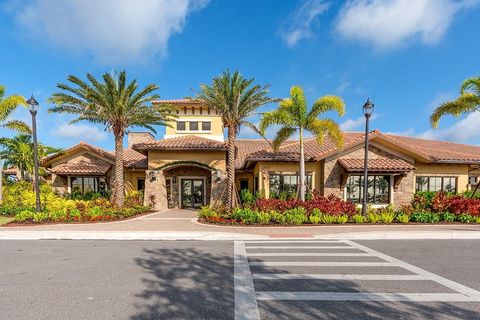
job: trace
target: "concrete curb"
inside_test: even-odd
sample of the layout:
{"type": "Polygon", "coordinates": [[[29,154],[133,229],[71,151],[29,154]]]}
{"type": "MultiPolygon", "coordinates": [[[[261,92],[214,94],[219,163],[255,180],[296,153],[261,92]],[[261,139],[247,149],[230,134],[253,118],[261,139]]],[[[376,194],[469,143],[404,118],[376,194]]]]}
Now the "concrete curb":
{"type": "Polygon", "coordinates": [[[448,239],[453,240],[468,239],[472,240],[476,239],[480,239],[480,231],[386,231],[360,232],[329,234],[317,235],[307,234],[303,238],[300,233],[298,236],[292,237],[277,235],[273,237],[267,235],[221,232],[169,232],[147,231],[39,231],[26,231],[16,230],[14,231],[0,231],[0,240],[255,240],[278,239],[302,239],[306,240],[317,239],[368,240],[408,240],[415,239],[419,240],[434,239],[448,239]]]}

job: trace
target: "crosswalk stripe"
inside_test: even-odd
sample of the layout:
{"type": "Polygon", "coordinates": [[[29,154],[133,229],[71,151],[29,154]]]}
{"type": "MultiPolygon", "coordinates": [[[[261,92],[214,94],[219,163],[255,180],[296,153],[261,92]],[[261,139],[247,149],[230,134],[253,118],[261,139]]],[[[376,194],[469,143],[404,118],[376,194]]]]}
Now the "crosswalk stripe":
{"type": "Polygon", "coordinates": [[[314,266],[312,267],[321,266],[336,266],[340,267],[341,266],[374,267],[396,267],[397,265],[392,263],[386,262],[317,262],[289,261],[281,262],[265,261],[260,262],[250,262],[250,266],[273,267],[291,266],[292,267],[307,267],[314,266]]]}
{"type": "Polygon", "coordinates": [[[273,257],[294,256],[298,257],[300,256],[311,257],[315,256],[336,257],[340,256],[351,257],[375,257],[368,253],[336,253],[328,252],[330,253],[308,252],[262,252],[258,253],[256,252],[254,253],[248,253],[248,257],[273,257]]]}
{"type": "Polygon", "coordinates": [[[419,275],[414,274],[412,275],[393,275],[385,274],[387,275],[377,274],[292,274],[284,273],[280,274],[266,273],[257,273],[253,274],[253,280],[364,280],[368,281],[373,280],[382,280],[386,281],[390,280],[411,281],[429,280],[429,279],[419,275]]]}
{"type": "Polygon", "coordinates": [[[376,293],[354,292],[257,292],[257,300],[282,300],[327,301],[421,301],[425,302],[432,301],[446,302],[475,301],[480,301],[480,297],[471,297],[458,293],[376,293]]]}
{"type": "Polygon", "coordinates": [[[246,246],[246,250],[253,249],[346,249],[359,250],[350,246],[246,246]]]}

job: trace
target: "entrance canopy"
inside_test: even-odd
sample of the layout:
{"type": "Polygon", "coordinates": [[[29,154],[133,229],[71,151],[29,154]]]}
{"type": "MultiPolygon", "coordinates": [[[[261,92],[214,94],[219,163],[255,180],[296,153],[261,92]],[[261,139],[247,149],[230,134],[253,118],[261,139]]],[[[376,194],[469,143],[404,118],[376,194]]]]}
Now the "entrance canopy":
{"type": "MultiPolygon", "coordinates": [[[[404,160],[400,159],[380,158],[375,159],[368,159],[368,163],[367,167],[369,172],[395,173],[396,172],[401,173],[410,171],[415,170],[415,167],[410,163],[404,160]]],[[[364,159],[343,158],[338,160],[339,164],[348,172],[364,172],[364,159]]]]}

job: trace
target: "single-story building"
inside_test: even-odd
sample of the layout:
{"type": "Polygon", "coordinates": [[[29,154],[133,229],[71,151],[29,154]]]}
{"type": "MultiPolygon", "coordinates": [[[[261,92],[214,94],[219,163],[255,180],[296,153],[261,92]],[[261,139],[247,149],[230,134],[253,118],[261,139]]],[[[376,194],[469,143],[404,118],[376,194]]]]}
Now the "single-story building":
{"type": "MultiPolygon", "coordinates": [[[[175,105],[178,118],[166,130],[164,139],[156,140],[150,133],[130,132],[124,158],[126,189],[144,190],[146,203],[154,204],[155,210],[178,207],[195,208],[225,199],[227,150],[223,135],[224,129],[221,116],[198,101],[189,99],[159,100],[154,103],[175,105]]],[[[376,205],[400,205],[409,203],[415,191],[429,190],[436,191],[462,192],[477,184],[480,173],[480,147],[447,142],[434,141],[389,134],[375,130],[369,133],[370,142],[368,167],[369,171],[368,188],[369,202],[376,205]]],[[[315,138],[305,139],[305,151],[308,190],[316,190],[323,195],[335,194],[343,199],[359,203],[362,199],[363,180],[364,132],[344,132],[345,146],[340,150],[327,137],[321,146],[315,138]]],[[[266,198],[279,196],[283,193],[295,194],[297,190],[299,159],[299,141],[289,141],[283,144],[277,152],[273,152],[268,141],[261,139],[238,139],[235,160],[237,190],[247,189],[266,198]]],[[[48,179],[59,192],[84,192],[105,190],[111,186],[115,154],[85,143],[81,143],[41,161],[49,174],[48,179]]]]}

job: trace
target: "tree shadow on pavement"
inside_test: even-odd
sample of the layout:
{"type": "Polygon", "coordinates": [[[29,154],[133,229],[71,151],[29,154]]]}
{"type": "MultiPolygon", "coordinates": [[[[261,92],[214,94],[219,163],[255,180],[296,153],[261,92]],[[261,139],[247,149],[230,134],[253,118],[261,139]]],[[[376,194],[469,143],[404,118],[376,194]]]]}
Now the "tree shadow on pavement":
{"type": "Polygon", "coordinates": [[[178,249],[155,249],[151,250],[143,249],[143,256],[134,260],[148,275],[142,280],[145,288],[141,293],[137,294],[135,306],[139,311],[129,318],[132,320],[169,319],[233,319],[234,313],[233,272],[233,258],[232,254],[233,248],[229,246],[228,251],[212,254],[206,251],[187,247],[178,249]]]}

